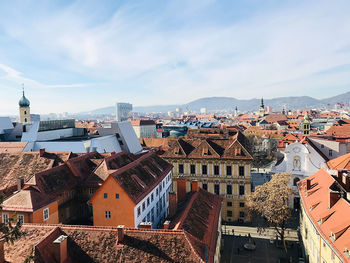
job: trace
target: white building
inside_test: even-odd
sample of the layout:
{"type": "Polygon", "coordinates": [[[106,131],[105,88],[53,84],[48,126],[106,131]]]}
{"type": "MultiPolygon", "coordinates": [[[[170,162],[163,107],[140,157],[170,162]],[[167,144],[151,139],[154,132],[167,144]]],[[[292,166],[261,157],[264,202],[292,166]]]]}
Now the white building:
{"type": "Polygon", "coordinates": [[[132,104],[128,103],[116,103],[116,121],[121,122],[119,121],[124,121],[131,118],[132,116],[132,104]]]}
{"type": "Polygon", "coordinates": [[[321,168],[325,168],[326,166],[327,158],[313,145],[296,142],[288,145],[283,153],[283,157],[276,165],[272,170],[272,173],[276,173],[287,172],[292,174],[291,183],[292,188],[295,192],[294,196],[290,203],[291,207],[297,208],[299,203],[299,197],[297,185],[297,182],[305,178],[314,174],[321,168]]]}
{"type": "Polygon", "coordinates": [[[155,138],[157,137],[156,124],[153,120],[145,120],[140,119],[136,120],[132,120],[131,123],[134,130],[138,138],[155,138]]]}

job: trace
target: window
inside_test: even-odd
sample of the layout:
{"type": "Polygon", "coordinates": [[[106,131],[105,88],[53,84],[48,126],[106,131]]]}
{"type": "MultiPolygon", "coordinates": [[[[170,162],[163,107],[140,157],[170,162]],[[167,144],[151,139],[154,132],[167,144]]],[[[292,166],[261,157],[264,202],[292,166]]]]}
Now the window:
{"type": "Polygon", "coordinates": [[[43,219],[45,220],[49,219],[49,208],[45,208],[43,211],[43,219]]]}
{"type": "Polygon", "coordinates": [[[245,172],[244,174],[244,166],[239,166],[239,176],[244,176],[245,172]]]}
{"type": "Polygon", "coordinates": [[[151,202],[153,202],[154,198],[154,194],[152,192],[151,194],[151,202]]]}
{"type": "Polygon", "coordinates": [[[24,121],[27,122],[27,118],[25,118],[24,121]]]}
{"type": "Polygon", "coordinates": [[[120,134],[118,133],[116,133],[116,137],[119,139],[120,138],[120,134]]]}
{"type": "Polygon", "coordinates": [[[231,210],[227,210],[227,217],[232,217],[232,211],[231,210]]]}
{"type": "Polygon", "coordinates": [[[214,165],[214,175],[219,175],[219,166],[218,165],[214,165]]]}
{"type": "Polygon", "coordinates": [[[206,176],[207,172],[207,165],[202,165],[202,174],[205,174],[206,176]]]}
{"type": "Polygon", "coordinates": [[[147,206],[151,205],[150,204],[150,200],[148,196],[147,201],[147,206]]]}
{"type": "Polygon", "coordinates": [[[18,215],[17,217],[17,221],[21,224],[25,223],[24,222],[24,215],[18,215]]]}
{"type": "Polygon", "coordinates": [[[141,208],[139,206],[137,209],[137,216],[140,216],[141,212],[141,208]]]}
{"type": "Polygon", "coordinates": [[[178,169],[179,169],[179,173],[182,174],[184,173],[184,165],[183,164],[179,164],[178,169]]]}
{"type": "Polygon", "coordinates": [[[226,188],[227,191],[225,192],[229,195],[232,195],[232,185],[227,185],[227,190],[226,188]]]}
{"type": "Polygon", "coordinates": [[[108,194],[106,193],[104,193],[104,199],[107,199],[108,194]]]}
{"type": "Polygon", "coordinates": [[[196,171],[195,166],[196,165],[190,165],[190,172],[191,174],[195,174],[196,173],[195,169],[196,171]]]}
{"type": "Polygon", "coordinates": [[[145,209],[145,202],[143,202],[142,205],[142,211],[146,210],[145,209]]]}
{"type": "Polygon", "coordinates": [[[245,186],[241,185],[239,187],[239,195],[244,195],[244,191],[245,193],[244,188],[244,187],[245,186]]]}
{"type": "Polygon", "coordinates": [[[202,186],[203,189],[206,190],[208,189],[208,187],[206,183],[203,183],[202,186]]]}
{"type": "Polygon", "coordinates": [[[215,184],[214,187],[214,193],[218,195],[220,194],[219,184],[215,184]]]}
{"type": "Polygon", "coordinates": [[[232,202],[227,202],[227,206],[230,207],[232,207],[232,202]]]}
{"type": "Polygon", "coordinates": [[[245,207],[245,204],[242,202],[240,202],[239,205],[241,207],[245,207]]]}
{"type": "Polygon", "coordinates": [[[294,177],[293,184],[295,186],[297,186],[297,182],[301,180],[297,177],[295,179],[294,177]]]}
{"type": "Polygon", "coordinates": [[[325,145],[321,144],[321,148],[324,148],[324,146],[325,145]]]}
{"type": "Polygon", "coordinates": [[[9,214],[7,213],[3,213],[2,216],[2,222],[4,223],[8,223],[9,221],[9,214]]]}
{"type": "Polygon", "coordinates": [[[162,184],[160,184],[159,187],[159,194],[162,190],[162,184]]]}
{"type": "Polygon", "coordinates": [[[110,219],[111,217],[111,212],[109,211],[105,211],[105,219],[110,219]]]}
{"type": "Polygon", "coordinates": [[[25,110],[24,112],[25,116],[27,113],[25,110]]]}
{"type": "Polygon", "coordinates": [[[232,166],[226,166],[226,174],[229,176],[233,175],[232,174],[232,166]]]}
{"type": "Polygon", "coordinates": [[[158,196],[158,188],[156,188],[156,196],[158,196]]]}
{"type": "Polygon", "coordinates": [[[239,216],[242,218],[244,218],[245,214],[245,213],[241,211],[239,216]]]}
{"type": "Polygon", "coordinates": [[[332,149],[330,149],[329,152],[329,156],[332,156],[332,149]]]}
{"type": "Polygon", "coordinates": [[[93,188],[89,188],[89,194],[92,195],[94,194],[94,189],[93,188]]]}
{"type": "Polygon", "coordinates": [[[117,199],[119,199],[119,194],[117,192],[115,195],[116,200],[117,199]]]}

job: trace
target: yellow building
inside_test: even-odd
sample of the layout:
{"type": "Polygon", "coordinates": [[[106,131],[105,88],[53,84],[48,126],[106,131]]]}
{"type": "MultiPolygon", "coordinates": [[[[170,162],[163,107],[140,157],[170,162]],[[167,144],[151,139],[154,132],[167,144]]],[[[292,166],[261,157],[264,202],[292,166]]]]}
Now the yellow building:
{"type": "Polygon", "coordinates": [[[161,156],[174,166],[173,175],[173,191],[177,192],[177,178],[186,178],[186,192],[191,191],[191,181],[198,181],[200,187],[210,192],[219,195],[224,198],[222,210],[222,219],[226,221],[249,221],[248,213],[245,202],[247,194],[251,193],[251,174],[250,174],[252,158],[248,151],[244,148],[245,140],[244,134],[236,132],[234,136],[227,136],[220,134],[220,130],[208,129],[199,129],[195,135],[192,131],[186,138],[175,139],[169,141],[168,149],[161,156]],[[205,134],[200,134],[205,130],[205,134]]]}
{"type": "Polygon", "coordinates": [[[29,100],[25,97],[24,93],[24,89],[22,97],[19,102],[19,115],[20,123],[29,123],[30,121],[30,104],[29,100]]]}
{"type": "Polygon", "coordinates": [[[315,174],[303,180],[298,183],[299,191],[301,198],[300,231],[306,255],[310,263],[329,263],[350,262],[349,252],[350,244],[350,221],[349,216],[350,212],[349,195],[349,189],[350,183],[348,177],[345,177],[340,173],[334,176],[331,175],[326,171],[322,169],[315,174]]]}

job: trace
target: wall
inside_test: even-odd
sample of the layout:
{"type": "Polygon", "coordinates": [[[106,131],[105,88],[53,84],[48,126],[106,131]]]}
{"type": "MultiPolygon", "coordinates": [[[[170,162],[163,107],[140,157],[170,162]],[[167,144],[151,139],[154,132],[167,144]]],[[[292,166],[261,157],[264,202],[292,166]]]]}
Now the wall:
{"type": "Polygon", "coordinates": [[[142,221],[147,222],[153,222],[153,228],[157,228],[157,226],[162,219],[165,219],[168,214],[168,210],[169,204],[168,195],[171,190],[172,178],[172,172],[169,172],[165,178],[144,198],[136,205],[134,209],[135,219],[135,226],[137,228],[142,221]],[[162,210],[157,213],[157,208],[161,200],[166,205],[162,207],[162,210]],[[142,205],[145,201],[145,209],[146,210],[142,211],[142,205]],[[154,221],[151,217],[152,213],[152,208],[154,212],[154,221]],[[139,216],[137,211],[140,206],[141,213],[139,216]],[[151,204],[147,205],[147,199],[150,199],[150,203],[151,204]],[[151,197],[152,193],[154,198],[152,202],[151,197]],[[160,191],[160,184],[162,184],[162,188],[160,191]],[[147,216],[151,218],[149,220],[147,216]]]}
{"type": "Polygon", "coordinates": [[[236,221],[238,220],[249,221],[250,219],[247,208],[245,204],[246,198],[245,196],[251,192],[251,176],[250,172],[251,168],[251,161],[220,159],[195,159],[191,160],[178,158],[163,158],[173,164],[174,168],[173,191],[177,192],[177,185],[176,180],[178,177],[187,178],[186,189],[187,192],[191,191],[191,180],[198,180],[200,185],[203,189],[203,184],[207,184],[207,188],[208,192],[214,193],[214,185],[219,184],[219,193],[224,199],[222,209],[222,219],[226,221],[236,221]],[[244,177],[238,175],[239,173],[239,166],[244,166],[245,173],[244,177]],[[232,166],[232,176],[226,175],[226,166],[232,166]],[[190,165],[193,164],[196,166],[196,174],[190,174],[190,165]],[[245,195],[239,195],[239,186],[244,185],[245,195]],[[178,167],[180,163],[184,165],[184,173],[180,175],[178,167]],[[214,175],[214,165],[219,165],[219,175],[214,175]],[[207,175],[202,174],[202,165],[207,165],[207,175]],[[232,194],[227,194],[227,185],[232,185],[232,194]],[[227,211],[232,211],[232,216],[227,216],[227,211]],[[232,202],[232,207],[227,206],[227,202],[232,202]],[[244,212],[244,217],[240,217],[240,212],[244,212]],[[245,205],[243,207],[239,206],[241,202],[245,205]]]}
{"type": "Polygon", "coordinates": [[[97,191],[91,200],[93,208],[93,222],[94,226],[113,226],[124,225],[127,227],[135,227],[134,222],[134,210],[135,204],[125,192],[123,188],[113,179],[110,175],[103,184],[97,191]],[[111,219],[105,219],[105,211],[111,211],[111,219]],[[119,199],[114,198],[116,193],[120,194],[119,195],[119,199]],[[104,197],[104,192],[108,195],[106,199],[104,197]]]}
{"type": "Polygon", "coordinates": [[[32,223],[54,224],[58,224],[59,223],[58,214],[58,202],[56,201],[48,205],[33,212],[30,219],[32,223]],[[49,218],[46,220],[43,219],[43,212],[45,208],[49,208],[49,218]]]}

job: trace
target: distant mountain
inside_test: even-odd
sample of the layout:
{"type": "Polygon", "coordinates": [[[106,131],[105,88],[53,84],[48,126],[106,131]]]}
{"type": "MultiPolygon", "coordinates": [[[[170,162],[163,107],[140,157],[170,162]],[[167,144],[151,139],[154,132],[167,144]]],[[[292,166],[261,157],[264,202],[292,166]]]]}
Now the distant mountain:
{"type": "MultiPolygon", "coordinates": [[[[261,100],[262,99],[257,99],[241,100],[229,97],[208,97],[195,100],[183,105],[166,105],[144,106],[136,106],[133,110],[134,112],[149,113],[153,113],[158,112],[165,113],[169,111],[175,111],[176,108],[181,108],[185,112],[187,108],[193,111],[199,112],[201,108],[205,108],[209,111],[233,111],[236,107],[242,111],[251,111],[258,110],[261,100]]],[[[320,100],[308,96],[290,97],[282,97],[271,99],[264,99],[265,106],[269,105],[275,110],[281,110],[284,104],[288,110],[299,109],[313,108],[325,106],[328,104],[343,103],[350,103],[350,92],[329,98],[320,100]]],[[[80,113],[80,114],[101,115],[110,115],[115,114],[115,106],[96,109],[89,112],[80,113]]]]}

